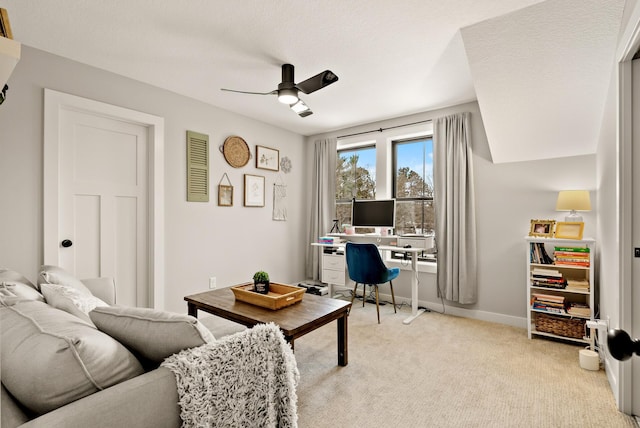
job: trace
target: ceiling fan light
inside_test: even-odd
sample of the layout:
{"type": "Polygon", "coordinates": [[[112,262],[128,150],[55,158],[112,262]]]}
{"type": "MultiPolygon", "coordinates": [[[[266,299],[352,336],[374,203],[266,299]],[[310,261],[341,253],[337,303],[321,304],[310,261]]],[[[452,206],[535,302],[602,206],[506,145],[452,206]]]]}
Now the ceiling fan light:
{"type": "Polygon", "coordinates": [[[299,99],[298,101],[293,104],[290,105],[291,109],[298,114],[307,110],[310,110],[308,106],[301,100],[299,99]]]}
{"type": "Polygon", "coordinates": [[[295,103],[290,105],[290,108],[296,113],[302,117],[305,117],[312,114],[313,113],[307,105],[300,99],[295,103]]]}
{"type": "Polygon", "coordinates": [[[295,103],[299,100],[297,90],[294,88],[287,88],[283,89],[278,89],[278,101],[284,104],[290,105],[295,103]]]}

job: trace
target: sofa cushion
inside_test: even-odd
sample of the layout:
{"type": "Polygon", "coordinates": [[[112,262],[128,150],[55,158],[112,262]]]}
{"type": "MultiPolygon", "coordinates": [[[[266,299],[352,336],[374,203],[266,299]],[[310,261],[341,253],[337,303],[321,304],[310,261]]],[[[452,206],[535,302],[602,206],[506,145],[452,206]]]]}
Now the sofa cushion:
{"type": "Polygon", "coordinates": [[[83,397],[143,373],[141,365],[127,349],[115,340],[77,317],[38,301],[23,301],[11,306],[0,306],[0,364],[2,368],[2,384],[24,406],[37,414],[45,413],[83,397]]]}
{"type": "Polygon", "coordinates": [[[78,279],[74,275],[60,267],[47,265],[43,265],[41,268],[39,278],[39,284],[45,283],[62,285],[74,288],[81,292],[83,295],[92,295],[89,289],[78,279]]]}
{"type": "Polygon", "coordinates": [[[45,298],[47,303],[52,306],[65,311],[82,319],[92,324],[88,314],[90,311],[99,306],[108,306],[108,304],[93,295],[86,295],[74,288],[66,286],[54,284],[41,284],[41,291],[45,298]]]}
{"type": "Polygon", "coordinates": [[[135,353],[148,360],[155,363],[160,363],[167,357],[184,349],[196,347],[215,340],[210,331],[195,318],[191,316],[155,310],[154,309],[113,306],[109,307],[97,307],[88,314],[97,328],[119,341],[135,353]]]}
{"type": "Polygon", "coordinates": [[[43,296],[38,291],[37,287],[21,274],[15,271],[5,268],[0,268],[0,292],[5,296],[10,296],[34,300],[44,301],[43,296]],[[2,290],[6,291],[3,294],[2,290]]]}

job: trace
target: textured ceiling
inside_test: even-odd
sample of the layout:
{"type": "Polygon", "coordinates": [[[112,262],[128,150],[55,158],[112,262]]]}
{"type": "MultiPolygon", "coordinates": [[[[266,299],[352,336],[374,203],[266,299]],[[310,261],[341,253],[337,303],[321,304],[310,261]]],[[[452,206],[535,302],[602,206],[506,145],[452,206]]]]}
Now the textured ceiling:
{"type": "Polygon", "coordinates": [[[593,153],[613,60],[623,0],[446,0],[348,0],[299,1],[285,0],[205,1],[114,0],[110,1],[69,0],[50,2],[35,0],[0,0],[0,6],[8,10],[15,39],[21,43],[179,93],[304,135],[310,135],[467,102],[478,98],[494,161],[505,162],[531,157],[593,153]],[[341,80],[313,94],[301,96],[315,113],[302,119],[274,97],[221,92],[220,87],[264,93],[277,88],[283,63],[295,64],[296,82],[330,68],[341,80]],[[519,135],[544,128],[540,125],[547,124],[543,138],[519,135]],[[516,148],[542,140],[540,150],[527,151],[516,148]],[[569,142],[565,136],[579,124],[582,132],[569,142]],[[563,150],[550,149],[562,140],[563,150]],[[549,121],[563,115],[566,122],[549,121]]]}
{"type": "Polygon", "coordinates": [[[462,29],[464,43],[494,162],[540,159],[595,153],[613,65],[624,4],[624,0],[564,0],[545,2],[462,29]],[[523,139],[531,144],[522,144],[523,139]]]}

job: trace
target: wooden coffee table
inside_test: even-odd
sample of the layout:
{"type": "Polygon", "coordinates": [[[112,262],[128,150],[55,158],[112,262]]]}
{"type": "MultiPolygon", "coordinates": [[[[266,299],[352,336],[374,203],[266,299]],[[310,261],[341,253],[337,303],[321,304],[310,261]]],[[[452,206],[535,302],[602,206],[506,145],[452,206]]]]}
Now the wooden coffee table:
{"type": "Polygon", "coordinates": [[[348,314],[352,303],[344,301],[310,294],[305,294],[302,301],[278,310],[272,310],[236,300],[230,288],[222,288],[188,296],[184,298],[188,305],[188,314],[197,318],[198,309],[252,328],[255,324],[272,322],[279,326],[285,338],[294,349],[294,340],[337,319],[337,337],[338,365],[345,367],[348,363],[348,314]]]}

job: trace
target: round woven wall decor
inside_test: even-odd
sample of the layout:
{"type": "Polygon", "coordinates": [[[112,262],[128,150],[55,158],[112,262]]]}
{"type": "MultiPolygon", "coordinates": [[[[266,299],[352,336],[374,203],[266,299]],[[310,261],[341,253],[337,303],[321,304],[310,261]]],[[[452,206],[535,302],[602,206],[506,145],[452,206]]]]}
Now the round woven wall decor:
{"type": "Polygon", "coordinates": [[[222,151],[226,161],[233,167],[237,168],[245,166],[248,162],[250,158],[250,151],[248,146],[244,139],[238,136],[231,136],[225,140],[222,151]]]}

